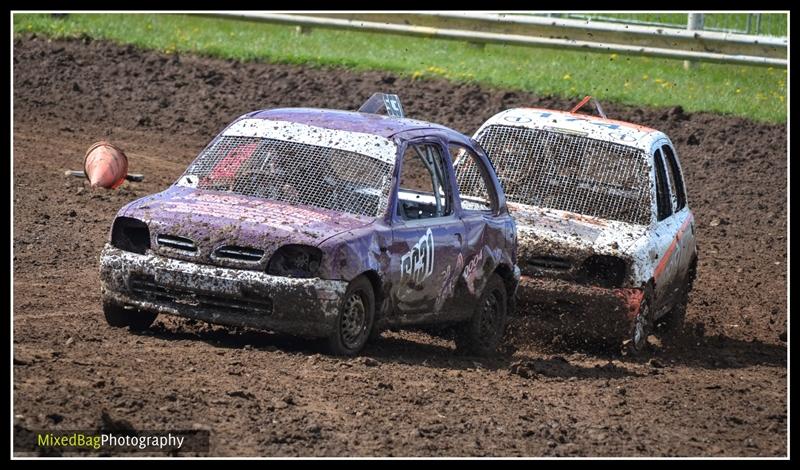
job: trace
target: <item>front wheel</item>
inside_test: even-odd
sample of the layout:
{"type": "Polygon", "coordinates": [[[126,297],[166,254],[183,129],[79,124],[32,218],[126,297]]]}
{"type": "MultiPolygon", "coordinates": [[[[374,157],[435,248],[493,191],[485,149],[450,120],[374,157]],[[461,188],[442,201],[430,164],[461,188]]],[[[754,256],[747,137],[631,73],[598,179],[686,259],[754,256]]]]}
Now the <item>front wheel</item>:
{"type": "Polygon", "coordinates": [[[501,277],[496,274],[492,274],[481,296],[470,320],[457,328],[456,335],[456,349],[469,354],[484,356],[495,354],[504,336],[507,320],[508,303],[505,285],[501,277]]]}
{"type": "Polygon", "coordinates": [[[639,311],[631,326],[628,337],[623,343],[623,350],[628,354],[633,356],[642,354],[646,350],[648,345],[647,338],[651,334],[653,325],[652,322],[651,301],[652,297],[650,289],[646,289],[639,311]]]}
{"type": "Polygon", "coordinates": [[[328,338],[329,347],[332,353],[337,355],[352,356],[357,355],[364,347],[372,331],[375,314],[375,298],[372,285],[366,277],[361,276],[353,280],[348,287],[338,314],[334,330],[328,338]]]}
{"type": "Polygon", "coordinates": [[[683,283],[680,287],[680,291],[674,305],[668,313],[658,321],[660,329],[669,335],[676,336],[683,332],[690,291],[693,289],[693,284],[696,276],[697,258],[693,258],[683,283]]]}
{"type": "Polygon", "coordinates": [[[103,310],[106,321],[109,326],[122,328],[123,327],[130,327],[131,330],[138,331],[144,330],[150,327],[157,317],[158,313],[131,308],[127,308],[114,302],[107,301],[103,303],[103,310]]]}

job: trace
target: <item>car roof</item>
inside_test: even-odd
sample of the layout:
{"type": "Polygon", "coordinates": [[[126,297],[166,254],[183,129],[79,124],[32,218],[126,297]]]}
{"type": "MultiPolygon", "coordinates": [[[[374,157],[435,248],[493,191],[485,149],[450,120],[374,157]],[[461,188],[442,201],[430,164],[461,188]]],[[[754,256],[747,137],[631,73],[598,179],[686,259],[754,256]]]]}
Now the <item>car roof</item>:
{"type": "Polygon", "coordinates": [[[664,133],[648,127],[626,122],[594,116],[563,111],[539,108],[513,108],[501,112],[488,119],[476,133],[476,137],[486,127],[493,125],[500,125],[549,130],[568,133],[578,133],[587,137],[634,147],[649,153],[653,142],[667,137],[664,133]]]}
{"type": "Polygon", "coordinates": [[[243,117],[254,119],[261,119],[292,122],[312,126],[330,129],[371,134],[383,137],[388,139],[400,133],[408,131],[428,128],[450,133],[456,133],[456,131],[441,125],[419,120],[367,113],[328,109],[318,108],[279,108],[256,111],[243,117]]]}

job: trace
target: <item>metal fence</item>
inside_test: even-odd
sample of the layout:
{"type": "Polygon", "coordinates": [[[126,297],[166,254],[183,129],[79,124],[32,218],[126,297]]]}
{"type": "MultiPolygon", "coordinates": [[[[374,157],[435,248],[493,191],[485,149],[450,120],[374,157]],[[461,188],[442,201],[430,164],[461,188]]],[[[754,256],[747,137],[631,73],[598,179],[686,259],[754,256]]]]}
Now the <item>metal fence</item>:
{"type": "MultiPolygon", "coordinates": [[[[787,33],[787,14],[766,13],[706,13],[703,16],[703,30],[729,33],[778,37],[785,37],[787,33]]],[[[686,28],[688,21],[688,13],[621,14],[553,13],[541,15],[551,17],[577,19],[647,26],[673,28],[686,28]]]]}
{"type": "MultiPolygon", "coordinates": [[[[556,15],[582,15],[578,13],[489,13],[485,12],[337,13],[291,14],[265,12],[212,13],[211,15],[295,25],[303,32],[319,27],[459,40],[482,44],[489,43],[563,49],[576,49],[700,61],[786,67],[788,63],[788,36],[769,36],[716,31],[709,28],[733,28],[732,23],[726,23],[717,16],[698,14],[671,14],[669,18],[648,14],[639,14],[635,19],[619,15],[597,15],[590,19],[588,14],[580,18],[560,17],[556,15]]],[[[768,21],[766,15],[733,14],[757,30],[764,31],[767,26],[777,32],[788,27],[788,14],[771,14],[768,21]]]]}

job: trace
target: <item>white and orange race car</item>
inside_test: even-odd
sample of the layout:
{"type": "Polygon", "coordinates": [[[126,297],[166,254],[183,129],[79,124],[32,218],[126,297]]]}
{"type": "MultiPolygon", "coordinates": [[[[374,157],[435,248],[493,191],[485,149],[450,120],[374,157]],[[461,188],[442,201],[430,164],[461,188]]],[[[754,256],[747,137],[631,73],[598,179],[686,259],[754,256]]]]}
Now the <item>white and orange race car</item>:
{"type": "Polygon", "coordinates": [[[509,206],[518,226],[518,262],[522,275],[517,296],[521,306],[529,303],[561,305],[545,312],[559,311],[559,322],[581,337],[625,345],[627,350],[638,354],[647,344],[647,337],[656,322],[676,328],[682,324],[697,265],[694,216],[688,204],[684,181],[675,146],[663,132],[637,125],[608,119],[595,101],[600,117],[577,113],[588,97],[570,112],[530,108],[509,109],[493,116],[480,127],[474,137],[487,152],[504,187],[509,206]]]}

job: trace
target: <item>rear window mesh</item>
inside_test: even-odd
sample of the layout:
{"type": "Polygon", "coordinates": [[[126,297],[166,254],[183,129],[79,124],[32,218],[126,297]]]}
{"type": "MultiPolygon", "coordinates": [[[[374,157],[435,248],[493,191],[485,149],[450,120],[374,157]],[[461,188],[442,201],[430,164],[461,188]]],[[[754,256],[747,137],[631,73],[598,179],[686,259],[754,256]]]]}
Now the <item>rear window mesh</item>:
{"type": "MultiPolygon", "coordinates": [[[[649,172],[646,153],[633,147],[566,133],[509,126],[494,125],[486,128],[477,139],[487,152],[503,185],[507,199],[512,202],[572,212],[600,218],[645,225],[649,223],[651,214],[649,172]]],[[[458,181],[461,186],[479,185],[476,173],[461,173],[458,178],[467,177],[470,181],[458,181]]]]}
{"type": "Polygon", "coordinates": [[[223,136],[203,150],[184,174],[198,176],[197,188],[215,190],[344,212],[371,217],[380,215],[385,209],[391,182],[391,165],[373,158],[356,153],[332,148],[295,142],[255,137],[223,136]]]}

